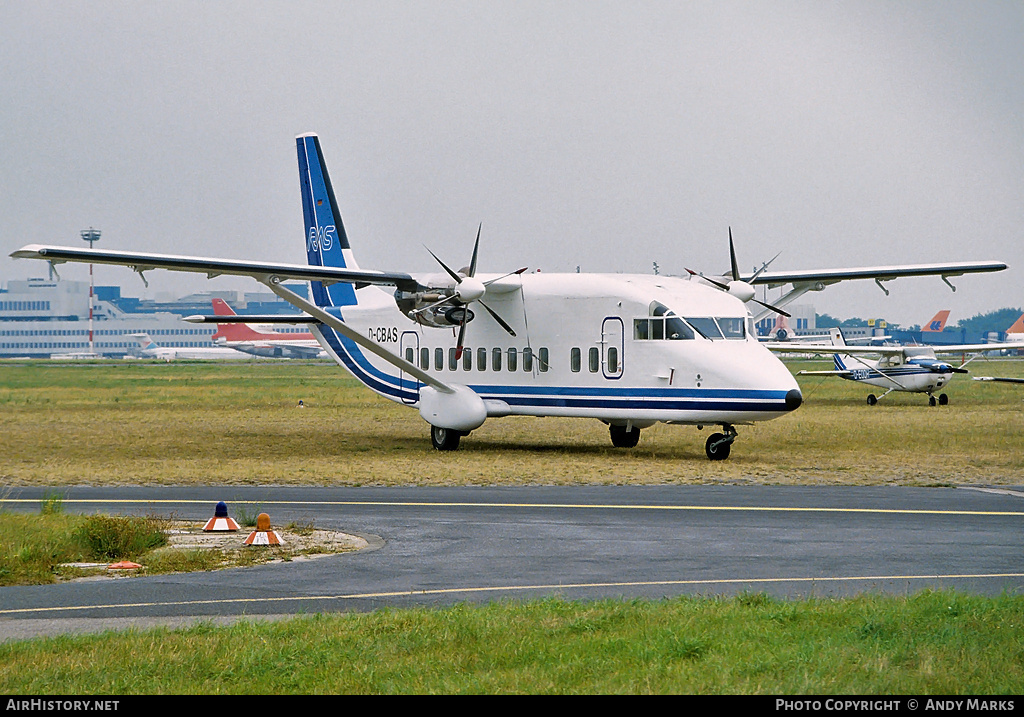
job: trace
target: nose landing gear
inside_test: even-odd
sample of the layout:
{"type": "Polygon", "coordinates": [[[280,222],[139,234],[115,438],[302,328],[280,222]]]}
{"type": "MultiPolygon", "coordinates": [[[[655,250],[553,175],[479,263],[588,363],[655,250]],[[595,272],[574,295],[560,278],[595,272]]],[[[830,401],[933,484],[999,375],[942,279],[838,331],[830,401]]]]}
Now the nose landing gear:
{"type": "Polygon", "coordinates": [[[714,433],[707,439],[705,447],[707,457],[711,460],[724,460],[728,458],[731,450],[731,446],[738,434],[734,427],[730,424],[723,424],[723,429],[726,433],[714,433]]]}

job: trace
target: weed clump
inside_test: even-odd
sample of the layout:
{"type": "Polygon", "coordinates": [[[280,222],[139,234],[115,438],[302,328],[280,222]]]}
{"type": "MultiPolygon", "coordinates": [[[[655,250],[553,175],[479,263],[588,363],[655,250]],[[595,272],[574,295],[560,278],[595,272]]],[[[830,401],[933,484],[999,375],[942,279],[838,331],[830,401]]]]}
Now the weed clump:
{"type": "Polygon", "coordinates": [[[167,544],[168,540],[159,520],[151,518],[108,516],[97,514],[86,519],[85,523],[75,532],[73,538],[86,552],[96,559],[121,559],[135,557],[147,551],[167,544]]]}

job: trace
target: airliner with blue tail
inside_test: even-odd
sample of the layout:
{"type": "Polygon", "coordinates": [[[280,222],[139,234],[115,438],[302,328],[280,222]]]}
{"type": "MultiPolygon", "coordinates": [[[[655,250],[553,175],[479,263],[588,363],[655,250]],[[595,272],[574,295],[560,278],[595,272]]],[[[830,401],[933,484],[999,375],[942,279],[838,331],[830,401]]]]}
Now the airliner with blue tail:
{"type": "Polygon", "coordinates": [[[301,316],[328,355],[369,389],[392,401],[415,408],[430,427],[432,445],[439,450],[451,450],[488,419],[517,415],[590,418],[606,424],[615,447],[636,447],[642,429],[660,423],[722,427],[705,441],[705,452],[712,461],[728,457],[738,426],[779,418],[799,408],[803,399],[793,374],[757,339],[747,301],[780,311],[754,298],[753,284],[808,281],[826,284],[853,278],[888,280],[899,276],[954,275],[1006,269],[1005,263],[975,262],[796,273],[792,277],[764,272],[744,280],[738,272],[730,235],[733,274],[718,281],[692,273],[686,278],[654,275],[541,273],[524,267],[489,273],[477,272],[481,232],[479,227],[469,264],[457,271],[431,251],[442,272],[421,275],[361,269],[350,244],[317,135],[310,133],[296,137],[304,225],[305,264],[282,264],[31,244],[13,253],[13,257],[126,265],[141,273],[154,269],[251,276],[303,312],[301,316]],[[284,281],[310,281],[310,300],[287,289],[284,281]]]}

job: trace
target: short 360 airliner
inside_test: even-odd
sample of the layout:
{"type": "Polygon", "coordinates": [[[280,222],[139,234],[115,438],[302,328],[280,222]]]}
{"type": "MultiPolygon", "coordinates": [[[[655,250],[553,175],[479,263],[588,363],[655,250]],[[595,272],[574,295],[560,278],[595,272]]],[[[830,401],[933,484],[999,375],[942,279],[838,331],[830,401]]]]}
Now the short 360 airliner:
{"type": "Polygon", "coordinates": [[[657,423],[722,426],[705,441],[709,459],[726,459],[737,434],[735,426],[781,417],[800,406],[803,398],[791,371],[757,340],[746,302],[755,300],[753,284],[793,284],[792,296],[846,279],[927,275],[953,276],[970,272],[1003,270],[1006,264],[975,262],[780,274],[762,271],[744,281],[732,261],[732,276],[721,281],[652,275],[600,274],[549,274],[519,269],[505,273],[477,274],[480,229],[468,267],[456,272],[434,255],[444,272],[422,276],[360,269],[355,261],[316,134],[296,137],[308,265],[299,265],[51,246],[29,245],[13,253],[13,257],[126,265],[141,273],[156,268],[203,273],[251,276],[304,312],[315,336],[329,355],[366,386],[388,399],[414,407],[431,427],[431,441],[438,450],[455,450],[463,437],[492,417],[520,415],[594,418],[608,425],[614,446],[635,447],[642,429],[657,423]],[[312,302],[283,287],[284,280],[310,281],[312,302]]]}

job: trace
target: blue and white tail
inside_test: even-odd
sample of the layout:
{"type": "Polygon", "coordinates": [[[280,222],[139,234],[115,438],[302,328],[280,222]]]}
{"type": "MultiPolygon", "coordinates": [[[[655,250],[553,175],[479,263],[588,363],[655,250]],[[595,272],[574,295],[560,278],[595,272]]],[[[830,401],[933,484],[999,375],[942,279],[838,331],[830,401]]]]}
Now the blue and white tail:
{"type": "MultiPolygon", "coordinates": [[[[296,136],[300,183],[305,227],[305,239],[308,263],[314,266],[321,266],[358,269],[352,253],[318,138],[314,132],[296,136]]],[[[326,287],[319,281],[311,283],[313,302],[320,307],[354,306],[357,302],[353,285],[346,283],[337,283],[326,287]]]]}

